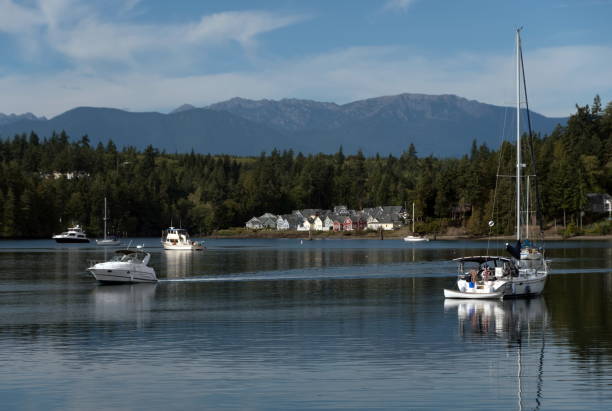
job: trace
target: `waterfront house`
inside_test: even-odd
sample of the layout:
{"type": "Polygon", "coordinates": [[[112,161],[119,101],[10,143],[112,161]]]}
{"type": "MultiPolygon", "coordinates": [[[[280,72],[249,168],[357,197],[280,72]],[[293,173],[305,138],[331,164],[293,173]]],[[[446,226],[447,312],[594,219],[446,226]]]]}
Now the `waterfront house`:
{"type": "Polygon", "coordinates": [[[313,228],[314,220],[309,218],[302,218],[299,222],[297,226],[297,231],[309,231],[313,228]]]}
{"type": "Polygon", "coordinates": [[[287,216],[280,215],[277,217],[276,224],[276,229],[280,231],[283,230],[288,230],[289,228],[289,221],[287,220],[287,216]]]}
{"type": "Polygon", "coordinates": [[[326,231],[330,231],[334,229],[334,222],[332,218],[328,215],[326,215],[324,220],[323,223],[323,230],[326,231]]]}
{"type": "Polygon", "coordinates": [[[273,229],[277,229],[277,216],[269,213],[265,213],[265,214],[261,216],[258,218],[261,223],[262,228],[273,229]]]}
{"type": "Polygon", "coordinates": [[[245,227],[248,229],[256,230],[261,229],[263,228],[261,222],[257,217],[254,217],[252,218],[246,222],[245,227]]]}
{"type": "Polygon", "coordinates": [[[606,193],[587,193],[587,211],[594,213],[612,213],[612,196],[606,193]]]}

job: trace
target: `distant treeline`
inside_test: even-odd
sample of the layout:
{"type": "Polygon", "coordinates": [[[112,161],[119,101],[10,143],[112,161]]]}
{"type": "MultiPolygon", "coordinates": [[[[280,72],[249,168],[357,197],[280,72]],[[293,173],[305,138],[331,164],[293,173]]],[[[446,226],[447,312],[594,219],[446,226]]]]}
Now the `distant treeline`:
{"type": "MultiPolygon", "coordinates": [[[[435,230],[448,225],[464,225],[473,235],[489,232],[488,222],[495,215],[495,233],[511,233],[514,221],[514,179],[508,178],[495,179],[497,174],[514,175],[515,148],[507,141],[497,151],[473,142],[469,154],[459,158],[419,157],[412,144],[399,156],[365,158],[362,153],[346,156],[341,149],[335,154],[304,155],[290,151],[263,153],[258,157],[241,157],[164,153],[150,146],[143,151],[130,147],[119,150],[112,141],[92,147],[86,135],[73,143],[64,132],[42,139],[33,133],[0,140],[0,237],[45,237],[62,230],[72,223],[82,224],[91,236],[101,236],[104,196],[108,199],[111,232],[135,235],[156,235],[171,223],[190,229],[194,233],[209,233],[217,229],[243,225],[250,217],[269,212],[277,214],[288,213],[293,209],[314,208],[330,209],[341,203],[355,209],[380,205],[401,205],[416,202],[417,215],[428,230],[435,230]]],[[[534,136],[533,145],[537,163],[545,221],[550,223],[555,219],[576,219],[587,203],[586,193],[612,191],[612,102],[603,110],[598,96],[592,106],[578,107],[565,127],[558,127],[550,136],[534,136]]],[[[524,148],[524,158],[530,160],[530,149],[527,143],[524,148]]],[[[533,174],[533,169],[526,167],[525,174],[533,174]]]]}

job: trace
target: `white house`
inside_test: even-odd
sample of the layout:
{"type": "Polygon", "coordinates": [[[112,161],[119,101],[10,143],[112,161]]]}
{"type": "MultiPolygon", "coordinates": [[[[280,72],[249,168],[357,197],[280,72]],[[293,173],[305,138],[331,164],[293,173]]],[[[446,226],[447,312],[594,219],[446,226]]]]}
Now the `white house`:
{"type": "Polygon", "coordinates": [[[310,219],[306,218],[304,218],[298,223],[297,230],[298,231],[309,231],[312,229],[313,223],[310,219]]]}
{"type": "Polygon", "coordinates": [[[276,221],[277,226],[277,230],[288,230],[289,228],[289,223],[288,219],[281,215],[279,215],[276,221]]]}
{"type": "Polygon", "coordinates": [[[322,220],[321,216],[316,216],[315,220],[314,218],[314,223],[312,229],[316,231],[323,231],[324,227],[323,218],[322,220]]]}
{"type": "Polygon", "coordinates": [[[379,217],[369,216],[367,220],[367,228],[371,230],[377,230],[381,229],[386,231],[390,231],[394,229],[394,223],[393,219],[389,216],[384,215],[379,217]]]}
{"type": "Polygon", "coordinates": [[[334,222],[332,218],[329,215],[325,217],[323,224],[323,230],[326,231],[332,231],[334,227],[334,222]]]}
{"type": "Polygon", "coordinates": [[[258,229],[262,229],[263,227],[260,220],[256,217],[254,217],[245,223],[246,228],[255,230],[258,229]]]}

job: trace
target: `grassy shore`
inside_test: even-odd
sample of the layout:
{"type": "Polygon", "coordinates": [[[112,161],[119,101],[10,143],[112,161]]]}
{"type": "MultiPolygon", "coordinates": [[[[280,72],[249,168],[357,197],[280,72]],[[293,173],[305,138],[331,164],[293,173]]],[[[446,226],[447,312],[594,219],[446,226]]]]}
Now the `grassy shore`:
{"type": "MultiPolygon", "coordinates": [[[[385,240],[390,239],[398,240],[412,233],[409,229],[405,228],[391,231],[382,231],[382,237],[380,232],[372,231],[342,231],[338,232],[328,231],[323,232],[311,231],[313,232],[282,230],[284,231],[270,230],[252,230],[239,227],[226,229],[216,231],[207,237],[217,239],[227,238],[246,239],[279,239],[283,238],[308,239],[381,239],[385,240]]],[[[512,241],[515,237],[511,235],[490,237],[486,236],[477,236],[471,235],[464,230],[458,229],[454,229],[438,234],[425,234],[431,240],[459,240],[463,239],[480,240],[492,239],[512,241]]],[[[612,234],[602,235],[584,234],[586,235],[565,236],[561,234],[549,231],[545,233],[546,240],[562,240],[567,239],[590,240],[612,240],[612,234]]]]}

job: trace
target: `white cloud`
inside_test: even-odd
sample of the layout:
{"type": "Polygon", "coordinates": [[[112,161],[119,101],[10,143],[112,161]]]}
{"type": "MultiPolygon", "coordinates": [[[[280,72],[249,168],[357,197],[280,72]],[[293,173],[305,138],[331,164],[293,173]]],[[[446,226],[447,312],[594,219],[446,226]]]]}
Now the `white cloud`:
{"type": "Polygon", "coordinates": [[[415,0],[388,0],[385,4],[383,8],[385,10],[396,10],[405,11],[410,7],[417,1],[415,0]]]}
{"type": "MultiPolygon", "coordinates": [[[[297,15],[286,15],[261,11],[222,12],[202,17],[198,20],[181,24],[160,24],[152,25],[123,22],[102,18],[100,10],[96,9],[88,3],[75,0],[41,0],[32,7],[21,6],[12,0],[0,0],[0,30],[13,35],[19,40],[31,39],[33,31],[40,36],[39,43],[44,43],[54,50],[77,62],[89,63],[99,61],[134,63],[136,55],[152,51],[162,54],[203,44],[211,45],[234,41],[246,48],[252,48],[258,35],[296,23],[305,17],[297,15]]],[[[131,10],[138,5],[138,1],[130,0],[123,0],[118,10],[120,14],[131,10]]]]}
{"type": "MultiPolygon", "coordinates": [[[[295,97],[343,103],[364,98],[401,93],[454,94],[492,104],[511,105],[514,98],[512,51],[498,55],[469,52],[432,58],[420,50],[404,47],[353,47],[326,53],[285,59],[278,57],[253,59],[239,71],[212,74],[206,67],[195,65],[193,70],[183,70],[192,66],[193,56],[202,56],[213,50],[226,50],[229,42],[248,54],[254,52],[258,35],[288,26],[304,19],[304,15],[282,14],[260,11],[233,11],[200,16],[188,22],[157,25],[137,24],[119,16],[139,7],[138,0],[114,0],[119,15],[111,18],[88,3],[77,0],[41,0],[26,6],[11,0],[0,0],[0,31],[16,38],[32,54],[40,53],[44,60],[47,47],[63,58],[61,71],[45,73],[23,74],[0,68],[0,89],[7,98],[0,99],[0,112],[33,112],[39,115],[52,116],[81,105],[127,108],[134,110],[169,110],[185,102],[200,106],[237,96],[256,99],[295,97]]],[[[612,47],[574,46],[530,50],[525,59],[532,109],[547,115],[565,116],[573,112],[575,103],[587,104],[598,92],[606,102],[612,99],[612,79],[606,69],[612,65],[612,47]]],[[[411,2],[396,1],[394,6],[409,7],[411,2]]]]}
{"type": "Polygon", "coordinates": [[[16,4],[11,0],[0,0],[0,32],[3,32],[12,34],[23,33],[35,26],[42,24],[44,22],[43,17],[37,9],[20,6],[16,4]]]}

